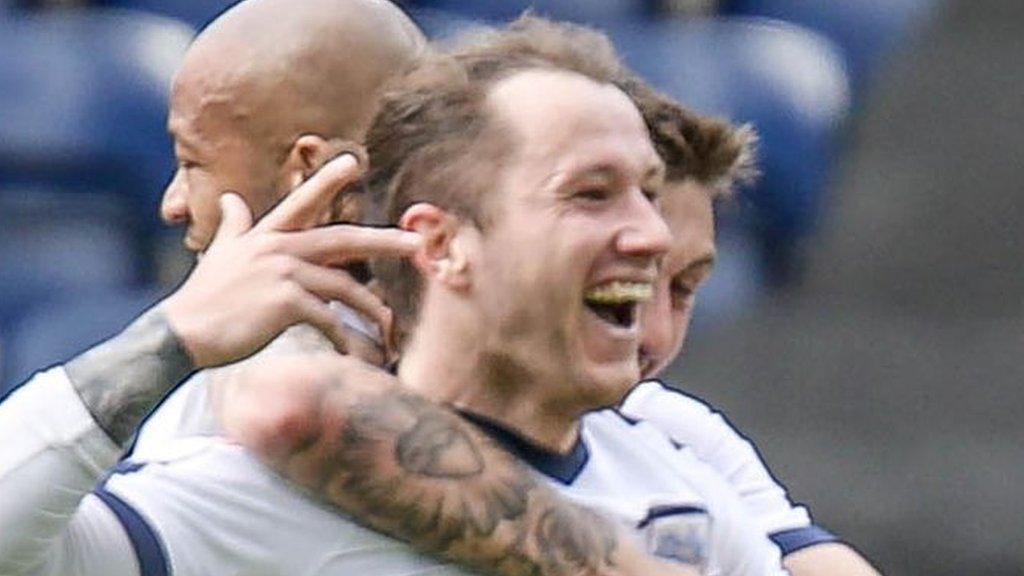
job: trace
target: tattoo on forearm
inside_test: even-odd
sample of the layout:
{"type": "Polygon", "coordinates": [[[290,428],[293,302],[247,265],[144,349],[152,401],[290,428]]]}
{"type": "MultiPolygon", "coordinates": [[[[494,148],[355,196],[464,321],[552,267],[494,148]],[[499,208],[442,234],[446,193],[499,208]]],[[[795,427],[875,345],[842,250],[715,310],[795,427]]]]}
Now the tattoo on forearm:
{"type": "Polygon", "coordinates": [[[484,463],[477,447],[464,431],[453,427],[450,422],[437,418],[421,418],[412,428],[399,436],[396,448],[396,456],[400,465],[409,472],[427,477],[454,479],[465,478],[480,475],[484,470],[484,463]]]}
{"type": "MultiPolygon", "coordinates": [[[[617,531],[607,519],[559,498],[552,490],[538,481],[527,467],[497,446],[457,415],[420,397],[392,388],[352,400],[350,390],[338,394],[349,401],[332,403],[328,397],[320,414],[325,423],[317,440],[307,446],[297,458],[309,458],[310,453],[333,461],[323,464],[318,475],[299,483],[374,529],[403,540],[428,553],[497,574],[551,576],[612,574],[617,543],[617,531]]],[[[274,465],[295,481],[298,475],[288,473],[288,462],[274,465]]]]}
{"type": "Polygon", "coordinates": [[[140,317],[121,333],[74,358],[64,366],[74,387],[99,425],[115,442],[124,445],[129,441],[144,418],[173,387],[185,379],[194,369],[193,363],[159,308],[154,308],[140,317]]]}

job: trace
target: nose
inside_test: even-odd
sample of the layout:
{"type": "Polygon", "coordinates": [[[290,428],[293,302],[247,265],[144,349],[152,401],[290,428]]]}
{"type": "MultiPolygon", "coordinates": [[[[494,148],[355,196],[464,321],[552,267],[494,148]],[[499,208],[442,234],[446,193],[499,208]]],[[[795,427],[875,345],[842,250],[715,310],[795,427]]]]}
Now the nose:
{"type": "Polygon", "coordinates": [[[618,238],[618,248],[622,253],[636,256],[640,256],[658,259],[665,255],[671,247],[671,233],[658,208],[641,191],[637,190],[631,196],[629,215],[626,224],[618,238]]]}
{"type": "Polygon", "coordinates": [[[173,226],[186,224],[189,219],[189,215],[187,201],[187,189],[186,182],[183,170],[178,169],[165,190],[162,199],[160,207],[160,215],[163,221],[167,224],[173,226]]]}

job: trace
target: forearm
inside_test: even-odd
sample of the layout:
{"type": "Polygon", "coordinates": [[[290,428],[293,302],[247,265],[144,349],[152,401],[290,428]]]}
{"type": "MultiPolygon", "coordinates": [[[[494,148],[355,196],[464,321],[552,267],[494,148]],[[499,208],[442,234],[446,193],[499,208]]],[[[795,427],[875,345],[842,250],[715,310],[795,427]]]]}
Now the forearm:
{"type": "Polygon", "coordinates": [[[177,383],[188,375],[192,367],[158,308],[143,315],[118,335],[73,359],[66,365],[36,376],[0,405],[0,435],[5,444],[0,461],[0,561],[4,573],[19,573],[42,563],[52,551],[80,503],[106,471],[116,463],[141,421],[177,383]]]}
{"type": "Polygon", "coordinates": [[[3,440],[3,448],[0,452],[0,574],[24,574],[40,565],[49,557],[80,502],[107,470],[115,464],[123,451],[98,426],[83,406],[61,369],[57,368],[38,375],[0,404],[0,436],[3,440]]]}
{"type": "Polygon", "coordinates": [[[511,576],[540,575],[694,574],[684,567],[666,565],[640,552],[633,543],[622,538],[615,524],[591,511],[567,502],[537,480],[526,467],[492,443],[454,413],[400,389],[393,378],[383,374],[355,387],[331,381],[324,384],[317,426],[312,426],[303,446],[272,456],[272,466],[319,498],[324,499],[371,528],[407,542],[427,553],[489,573],[511,576]]]}
{"type": "Polygon", "coordinates": [[[879,576],[879,572],[872,567],[863,557],[850,547],[841,543],[833,542],[813,546],[794,552],[784,557],[784,566],[792,576],[879,576]]]}
{"type": "Polygon", "coordinates": [[[158,306],[139,317],[121,333],[76,357],[66,364],[65,369],[71,382],[86,408],[100,427],[119,445],[126,446],[142,421],[176,385],[185,380],[194,369],[192,361],[169,325],[162,309],[158,306]]]}

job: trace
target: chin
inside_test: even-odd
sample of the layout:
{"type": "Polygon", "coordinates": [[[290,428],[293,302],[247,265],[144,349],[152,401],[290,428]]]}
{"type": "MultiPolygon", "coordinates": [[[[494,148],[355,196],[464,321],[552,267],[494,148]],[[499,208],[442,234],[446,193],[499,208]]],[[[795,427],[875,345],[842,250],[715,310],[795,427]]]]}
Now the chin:
{"type": "Polygon", "coordinates": [[[640,377],[640,372],[637,362],[606,364],[602,366],[597,366],[585,371],[586,375],[581,384],[581,389],[592,410],[606,408],[618,405],[638,382],[640,377]]]}

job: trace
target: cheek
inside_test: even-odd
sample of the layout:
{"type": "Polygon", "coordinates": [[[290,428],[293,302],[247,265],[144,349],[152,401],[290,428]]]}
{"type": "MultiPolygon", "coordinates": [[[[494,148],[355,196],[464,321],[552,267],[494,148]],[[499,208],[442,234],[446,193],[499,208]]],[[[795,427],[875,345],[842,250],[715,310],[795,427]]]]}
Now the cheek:
{"type": "Polygon", "coordinates": [[[665,364],[673,362],[680,353],[684,344],[691,318],[692,307],[688,307],[685,311],[673,311],[671,318],[671,342],[664,360],[665,364]]]}
{"type": "Polygon", "coordinates": [[[642,349],[646,359],[643,377],[653,377],[669,365],[679,353],[684,342],[690,319],[689,310],[684,311],[673,308],[669,305],[657,306],[657,299],[654,306],[648,306],[644,308],[642,349]]]}
{"type": "Polygon", "coordinates": [[[216,229],[220,219],[220,210],[218,201],[222,191],[217,184],[207,177],[195,177],[190,185],[192,200],[190,206],[194,223],[205,229],[216,229]]]}

